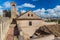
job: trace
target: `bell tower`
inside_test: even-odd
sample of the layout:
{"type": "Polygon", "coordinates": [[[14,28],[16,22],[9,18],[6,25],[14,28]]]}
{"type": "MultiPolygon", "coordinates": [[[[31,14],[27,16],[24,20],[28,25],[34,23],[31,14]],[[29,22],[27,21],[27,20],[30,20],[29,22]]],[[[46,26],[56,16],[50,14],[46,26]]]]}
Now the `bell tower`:
{"type": "Polygon", "coordinates": [[[15,2],[11,2],[11,18],[16,18],[18,14],[17,11],[16,7],[16,3],[15,2]]]}

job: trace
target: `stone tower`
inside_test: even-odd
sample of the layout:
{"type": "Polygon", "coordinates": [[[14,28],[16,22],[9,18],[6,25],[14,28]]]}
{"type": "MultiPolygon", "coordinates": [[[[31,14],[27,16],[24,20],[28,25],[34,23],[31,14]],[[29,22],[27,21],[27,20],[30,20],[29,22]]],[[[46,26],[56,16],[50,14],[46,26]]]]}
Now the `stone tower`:
{"type": "Polygon", "coordinates": [[[16,3],[15,2],[11,2],[11,18],[16,18],[18,14],[17,11],[16,7],[16,3]]]}

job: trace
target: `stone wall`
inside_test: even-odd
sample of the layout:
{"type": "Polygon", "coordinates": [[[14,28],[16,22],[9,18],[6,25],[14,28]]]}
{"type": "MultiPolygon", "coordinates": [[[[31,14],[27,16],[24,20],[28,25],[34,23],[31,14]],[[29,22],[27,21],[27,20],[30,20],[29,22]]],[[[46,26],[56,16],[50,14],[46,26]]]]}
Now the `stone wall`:
{"type": "Polygon", "coordinates": [[[1,37],[1,29],[2,25],[0,21],[0,40],[2,40],[1,37]]]}
{"type": "Polygon", "coordinates": [[[20,27],[26,28],[25,27],[27,28],[28,27],[39,27],[43,25],[44,23],[44,21],[40,20],[17,20],[17,23],[19,26],[20,27]],[[32,22],[32,26],[29,26],[29,22],[31,21],[32,22]]]}
{"type": "Polygon", "coordinates": [[[44,25],[44,21],[40,20],[18,20],[17,22],[19,29],[22,29],[23,34],[25,37],[29,37],[32,36],[36,29],[37,29],[41,26],[44,25]],[[29,22],[31,21],[32,22],[32,26],[29,26],[29,22]]]}
{"type": "Polygon", "coordinates": [[[4,39],[7,34],[7,32],[9,28],[10,24],[12,20],[9,18],[3,18],[5,17],[1,18],[0,19],[1,24],[0,22],[1,26],[0,24],[1,28],[0,31],[1,29],[1,37],[2,39],[0,40],[4,40],[4,39]]]}

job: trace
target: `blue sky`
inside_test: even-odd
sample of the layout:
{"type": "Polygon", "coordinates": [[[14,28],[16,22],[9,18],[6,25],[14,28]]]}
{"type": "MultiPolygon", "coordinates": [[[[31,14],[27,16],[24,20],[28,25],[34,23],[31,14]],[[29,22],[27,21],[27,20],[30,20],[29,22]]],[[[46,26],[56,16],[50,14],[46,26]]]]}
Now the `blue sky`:
{"type": "Polygon", "coordinates": [[[12,1],[16,2],[16,7],[18,12],[21,11],[25,12],[29,10],[31,10],[40,16],[45,17],[60,17],[60,0],[0,0],[0,14],[2,14],[2,10],[10,10],[10,2],[12,2],[12,1]]]}

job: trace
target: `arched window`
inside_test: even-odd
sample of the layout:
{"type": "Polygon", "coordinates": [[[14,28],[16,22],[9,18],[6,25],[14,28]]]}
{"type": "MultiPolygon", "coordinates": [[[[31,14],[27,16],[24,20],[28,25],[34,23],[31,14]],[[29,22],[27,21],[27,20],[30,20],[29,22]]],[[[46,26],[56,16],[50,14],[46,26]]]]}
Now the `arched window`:
{"type": "Polygon", "coordinates": [[[27,15],[30,16],[30,14],[27,15]]]}
{"type": "Polygon", "coordinates": [[[32,22],[30,20],[29,25],[30,26],[32,26],[32,22]]]}
{"type": "Polygon", "coordinates": [[[33,14],[30,15],[33,17],[33,14]]]}

